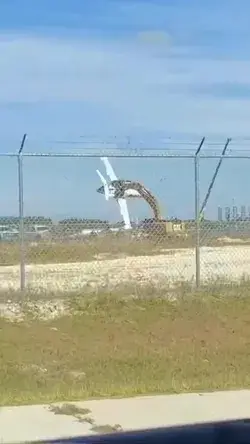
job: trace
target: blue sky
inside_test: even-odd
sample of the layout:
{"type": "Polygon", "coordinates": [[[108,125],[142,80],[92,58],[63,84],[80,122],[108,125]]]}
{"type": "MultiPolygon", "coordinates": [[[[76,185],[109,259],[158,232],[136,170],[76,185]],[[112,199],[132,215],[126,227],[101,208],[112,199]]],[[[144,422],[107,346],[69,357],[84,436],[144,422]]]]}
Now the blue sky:
{"type": "MultiPolygon", "coordinates": [[[[126,138],[130,134],[133,146],[170,148],[174,150],[185,149],[187,145],[174,145],[170,142],[163,144],[162,139],[169,137],[186,141],[196,141],[204,135],[221,143],[228,137],[235,137],[235,149],[240,147],[237,139],[249,136],[250,98],[250,29],[249,24],[250,0],[94,0],[0,0],[0,152],[16,150],[24,132],[28,133],[27,151],[63,151],[74,152],[109,146],[118,149],[124,146],[126,138]],[[77,141],[82,143],[57,144],[54,140],[77,141]]],[[[99,159],[25,159],[25,212],[30,215],[43,214],[58,217],[66,216],[120,218],[115,202],[106,203],[95,191],[100,184],[94,169],[103,167],[99,159]]],[[[193,166],[191,161],[174,159],[114,159],[113,164],[118,175],[123,178],[140,179],[158,195],[164,214],[172,216],[192,217],[194,213],[193,166]]],[[[250,161],[228,160],[224,163],[207,208],[207,217],[216,217],[216,205],[250,204],[248,189],[250,161]]],[[[8,189],[8,195],[2,195],[1,214],[17,214],[16,161],[1,158],[2,189],[8,189]]],[[[203,160],[201,167],[201,198],[205,194],[216,160],[203,160]]],[[[147,206],[137,201],[130,204],[132,215],[142,217],[149,215],[147,206]]]]}

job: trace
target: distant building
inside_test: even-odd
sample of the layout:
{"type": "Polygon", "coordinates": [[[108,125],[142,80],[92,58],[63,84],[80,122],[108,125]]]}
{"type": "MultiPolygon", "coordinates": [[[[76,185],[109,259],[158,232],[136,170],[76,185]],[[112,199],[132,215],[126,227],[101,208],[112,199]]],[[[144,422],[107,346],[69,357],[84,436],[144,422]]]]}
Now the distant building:
{"type": "Polygon", "coordinates": [[[243,205],[241,207],[241,219],[242,221],[246,220],[246,207],[247,206],[243,205]]]}
{"type": "Polygon", "coordinates": [[[226,221],[230,221],[231,219],[231,214],[230,207],[226,207],[225,210],[225,219],[226,221]]]}
{"type": "Polygon", "coordinates": [[[223,221],[223,211],[222,207],[218,207],[218,221],[221,221],[219,222],[223,221]]]}
{"type": "Polygon", "coordinates": [[[233,206],[232,209],[232,218],[235,222],[238,218],[238,211],[237,206],[233,206]]]}

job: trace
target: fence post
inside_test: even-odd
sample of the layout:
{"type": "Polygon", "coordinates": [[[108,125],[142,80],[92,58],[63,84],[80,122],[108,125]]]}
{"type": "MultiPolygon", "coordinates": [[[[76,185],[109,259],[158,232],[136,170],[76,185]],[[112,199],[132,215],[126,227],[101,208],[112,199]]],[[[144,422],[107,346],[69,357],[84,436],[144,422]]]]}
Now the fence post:
{"type": "Polygon", "coordinates": [[[200,188],[199,179],[199,153],[205,141],[205,137],[203,137],[196,151],[194,159],[194,169],[195,191],[195,259],[196,281],[196,288],[200,288],[200,274],[201,276],[200,269],[200,205],[199,186],[200,188]]]}
{"type": "Polygon", "coordinates": [[[217,176],[221,167],[223,158],[225,157],[226,151],[231,141],[231,138],[228,138],[224,146],[221,157],[220,158],[217,166],[216,167],[215,171],[208,189],[207,193],[203,202],[200,209],[200,216],[201,216],[206,207],[208,201],[212,190],[214,186],[217,176]]]}
{"type": "Polygon", "coordinates": [[[24,209],[23,186],[23,163],[22,150],[23,150],[26,138],[26,134],[24,134],[20,147],[17,158],[18,164],[18,184],[19,216],[19,236],[20,258],[20,290],[23,291],[25,290],[25,250],[24,227],[24,209]]]}

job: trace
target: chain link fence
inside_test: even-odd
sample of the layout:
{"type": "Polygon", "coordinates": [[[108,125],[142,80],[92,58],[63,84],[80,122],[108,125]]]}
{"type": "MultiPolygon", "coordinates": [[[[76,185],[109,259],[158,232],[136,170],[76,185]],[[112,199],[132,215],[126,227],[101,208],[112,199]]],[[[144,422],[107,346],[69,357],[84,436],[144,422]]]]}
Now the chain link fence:
{"type": "Polygon", "coordinates": [[[105,152],[94,155],[74,155],[65,153],[58,155],[25,154],[1,156],[2,172],[6,171],[4,189],[9,191],[2,199],[2,214],[11,212],[15,216],[2,217],[0,227],[1,289],[26,290],[67,293],[84,290],[96,292],[121,286],[147,285],[152,288],[188,283],[197,287],[209,282],[215,284],[242,280],[248,278],[250,267],[250,219],[232,213],[227,220],[217,220],[218,202],[227,202],[234,212],[234,201],[238,201],[248,185],[248,166],[250,159],[245,156],[243,171],[241,157],[226,158],[223,165],[227,177],[233,177],[235,169],[241,168],[245,180],[236,186],[233,181],[226,183],[220,174],[202,212],[202,204],[209,188],[214,171],[221,155],[176,155],[165,152],[158,154],[122,154],[116,155],[105,152]],[[100,156],[107,155],[119,179],[107,181],[109,197],[105,195],[106,190],[96,170],[104,177],[105,169],[100,156]],[[126,227],[123,211],[127,202],[130,227],[126,227]]]}
{"type": "MultiPolygon", "coordinates": [[[[175,204],[169,209],[167,203],[172,200],[173,190],[178,188],[179,177],[174,174],[171,180],[173,189],[169,189],[163,175],[151,177],[151,170],[166,172],[168,159],[159,158],[128,158],[120,159],[112,158],[112,167],[124,178],[128,177],[133,179],[125,191],[122,182],[117,182],[117,195],[106,201],[104,194],[97,192],[101,184],[96,169],[100,168],[104,175],[105,169],[99,158],[53,158],[24,157],[23,162],[24,190],[24,218],[25,284],[26,288],[62,292],[77,291],[84,288],[93,291],[115,288],[122,285],[165,285],[170,282],[189,279],[194,269],[194,237],[192,231],[188,232],[188,223],[183,222],[183,215],[187,210],[175,204]],[[131,227],[125,230],[119,202],[125,192],[126,198],[131,227]],[[191,248],[187,262],[179,260],[175,255],[175,249],[191,248]],[[64,214],[59,214],[57,220],[42,217],[48,207],[56,214],[64,206],[64,214]],[[168,212],[175,213],[174,221],[166,222],[168,212]],[[34,213],[42,215],[34,220],[29,217],[34,213]],[[49,174],[50,169],[54,174],[49,174]],[[47,172],[46,178],[43,171],[47,172]]],[[[190,212],[190,219],[194,219],[194,211],[191,207],[193,201],[192,194],[192,161],[188,159],[169,159],[174,170],[182,170],[187,182],[183,185],[186,192],[186,205],[190,212]]],[[[181,198],[181,191],[180,196],[176,195],[177,201],[181,198]]]]}
{"type": "MultiPolygon", "coordinates": [[[[210,195],[206,207],[205,214],[212,215],[211,220],[205,220],[200,223],[200,256],[201,278],[203,282],[210,281],[220,284],[228,282],[238,282],[244,280],[249,279],[250,261],[250,216],[247,205],[244,205],[244,199],[250,186],[249,168],[250,166],[250,158],[241,159],[240,157],[235,159],[225,158],[223,165],[223,175],[219,174],[216,180],[216,185],[210,195]],[[218,202],[225,202],[224,207],[218,207],[218,202]],[[240,180],[237,178],[240,172],[240,180]]],[[[209,176],[207,172],[215,169],[216,165],[216,159],[208,159],[204,158],[200,160],[200,180],[199,187],[201,195],[203,198],[209,185],[209,176]]]]}

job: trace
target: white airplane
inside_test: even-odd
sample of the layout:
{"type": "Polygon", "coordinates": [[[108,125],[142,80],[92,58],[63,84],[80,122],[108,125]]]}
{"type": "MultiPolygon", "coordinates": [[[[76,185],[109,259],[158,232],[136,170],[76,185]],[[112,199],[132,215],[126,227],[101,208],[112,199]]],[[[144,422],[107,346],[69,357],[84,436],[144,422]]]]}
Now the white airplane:
{"type": "Polygon", "coordinates": [[[122,183],[127,182],[127,181],[118,180],[118,179],[107,157],[101,157],[101,159],[104,164],[106,171],[107,176],[108,176],[110,180],[109,184],[99,170],[96,171],[100,178],[103,185],[96,191],[105,195],[105,199],[108,201],[111,198],[115,198],[118,203],[120,208],[120,212],[123,218],[124,224],[124,229],[131,229],[131,223],[126,200],[127,197],[141,197],[137,191],[132,189],[128,189],[123,192],[122,189],[122,183]]]}

